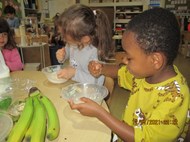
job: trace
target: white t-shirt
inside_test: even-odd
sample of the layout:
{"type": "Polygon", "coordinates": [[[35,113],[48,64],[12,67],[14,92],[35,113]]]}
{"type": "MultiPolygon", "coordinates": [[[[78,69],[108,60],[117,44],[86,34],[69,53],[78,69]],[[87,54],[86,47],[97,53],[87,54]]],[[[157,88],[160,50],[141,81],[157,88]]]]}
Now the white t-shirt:
{"type": "Polygon", "coordinates": [[[5,63],[4,58],[1,52],[1,49],[0,51],[0,95],[5,93],[6,92],[6,88],[8,88],[10,84],[9,83],[8,81],[10,76],[10,71],[6,64],[5,63]]]}
{"type": "Polygon", "coordinates": [[[66,57],[65,59],[69,58],[70,62],[70,65],[76,69],[76,71],[75,76],[71,79],[73,80],[82,83],[92,83],[100,85],[103,85],[105,77],[106,76],[101,75],[100,77],[96,78],[91,75],[88,69],[88,66],[89,62],[94,60],[97,61],[98,59],[98,57],[97,48],[92,45],[91,44],[84,47],[83,49],[79,50],[79,48],[74,46],[68,46],[68,44],[67,43],[65,47],[66,51],[66,57]]]}
{"type": "Polygon", "coordinates": [[[11,76],[10,75],[10,71],[6,64],[5,63],[4,58],[0,49],[0,79],[3,78],[11,76]]]}

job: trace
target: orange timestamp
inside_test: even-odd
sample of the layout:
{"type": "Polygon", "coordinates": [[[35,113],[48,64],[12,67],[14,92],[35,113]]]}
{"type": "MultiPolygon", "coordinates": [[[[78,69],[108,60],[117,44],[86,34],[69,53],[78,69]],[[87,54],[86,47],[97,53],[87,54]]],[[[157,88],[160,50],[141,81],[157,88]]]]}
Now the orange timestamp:
{"type": "Polygon", "coordinates": [[[138,124],[145,125],[178,125],[178,120],[176,119],[170,119],[172,120],[168,119],[164,120],[155,119],[141,120],[140,119],[139,123],[137,119],[133,119],[133,124],[136,125],[140,125],[138,124]]]}

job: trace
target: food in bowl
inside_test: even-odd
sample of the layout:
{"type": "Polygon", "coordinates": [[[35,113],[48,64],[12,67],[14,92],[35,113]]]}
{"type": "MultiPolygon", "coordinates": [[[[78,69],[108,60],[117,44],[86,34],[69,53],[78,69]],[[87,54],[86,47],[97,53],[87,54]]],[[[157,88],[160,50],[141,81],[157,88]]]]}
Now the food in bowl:
{"type": "Polygon", "coordinates": [[[52,83],[63,83],[67,81],[67,80],[63,78],[59,78],[58,79],[57,74],[63,67],[60,65],[52,65],[54,66],[49,66],[42,69],[42,71],[46,76],[48,80],[52,83]]]}
{"type": "Polygon", "coordinates": [[[62,88],[61,94],[64,99],[69,100],[73,100],[75,104],[76,103],[83,103],[80,100],[81,97],[86,97],[98,103],[99,104],[101,104],[104,98],[108,95],[108,91],[106,87],[105,86],[101,86],[97,84],[81,83],[74,83],[76,84],[72,84],[66,87],[62,88]]]}

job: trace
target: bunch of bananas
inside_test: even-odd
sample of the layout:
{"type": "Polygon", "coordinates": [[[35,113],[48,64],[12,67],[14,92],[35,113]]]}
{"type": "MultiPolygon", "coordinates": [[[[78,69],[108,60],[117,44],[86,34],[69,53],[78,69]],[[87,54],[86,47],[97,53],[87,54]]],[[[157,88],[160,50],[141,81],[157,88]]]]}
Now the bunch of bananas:
{"type": "Polygon", "coordinates": [[[60,125],[58,115],[56,110],[53,104],[46,96],[42,95],[39,89],[35,87],[34,87],[30,89],[29,97],[27,99],[26,97],[26,102],[23,111],[20,116],[20,117],[14,126],[10,133],[8,137],[7,142],[19,142],[23,141],[28,142],[44,142],[45,140],[45,135],[49,140],[53,140],[57,138],[59,134],[60,129],[60,125]],[[47,125],[47,131],[46,128],[46,123],[47,125]],[[47,119],[47,124],[46,122],[47,119]]]}

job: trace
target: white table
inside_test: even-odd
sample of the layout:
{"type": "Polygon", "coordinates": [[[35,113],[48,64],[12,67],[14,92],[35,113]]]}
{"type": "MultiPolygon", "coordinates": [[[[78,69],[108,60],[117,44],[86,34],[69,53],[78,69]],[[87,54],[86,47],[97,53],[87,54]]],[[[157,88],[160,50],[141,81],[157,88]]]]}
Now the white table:
{"type": "Polygon", "coordinates": [[[44,68],[45,66],[45,59],[44,46],[48,43],[40,43],[42,44],[38,43],[34,43],[33,45],[17,45],[18,48],[20,48],[21,56],[21,58],[24,65],[24,61],[23,48],[27,49],[28,48],[40,48],[40,59],[41,67],[44,68]]]}

